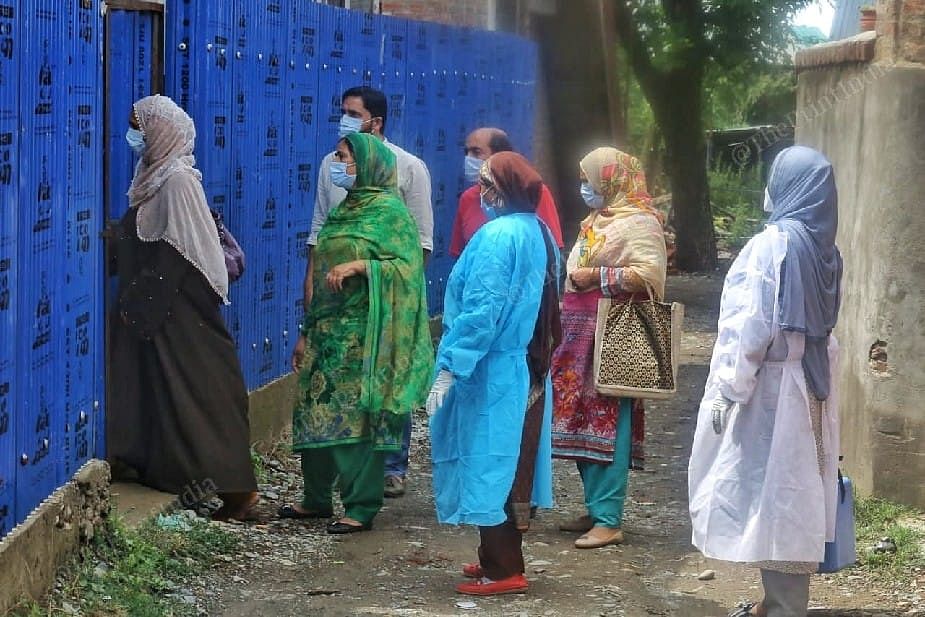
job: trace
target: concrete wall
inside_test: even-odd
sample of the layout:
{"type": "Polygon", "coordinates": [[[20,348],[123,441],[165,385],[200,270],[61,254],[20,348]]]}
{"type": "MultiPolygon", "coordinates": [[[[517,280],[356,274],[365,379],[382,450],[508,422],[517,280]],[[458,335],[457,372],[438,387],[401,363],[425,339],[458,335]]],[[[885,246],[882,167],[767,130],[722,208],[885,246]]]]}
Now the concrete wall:
{"type": "Polygon", "coordinates": [[[23,522],[0,541],[0,615],[5,615],[25,597],[40,599],[55,581],[58,567],[80,546],[87,544],[102,527],[110,509],[109,483],[110,479],[109,466],[103,461],[91,460],[82,467],[69,482],[60,487],[23,522]]]}
{"type": "MultiPolygon", "coordinates": [[[[925,66],[908,63],[839,63],[834,55],[825,66],[804,67],[798,78],[797,142],[819,148],[834,164],[839,194],[839,244],[845,260],[842,307],[836,332],[842,347],[840,373],[843,468],[854,478],[861,491],[925,508],[925,362],[921,361],[925,343],[925,115],[925,66]]],[[[899,48],[915,49],[911,44],[899,48]]]]}
{"type": "Polygon", "coordinates": [[[298,381],[295,374],[290,374],[250,393],[249,398],[249,412],[251,440],[256,450],[266,452],[273,449],[291,430],[292,414],[298,393],[298,381]]]}

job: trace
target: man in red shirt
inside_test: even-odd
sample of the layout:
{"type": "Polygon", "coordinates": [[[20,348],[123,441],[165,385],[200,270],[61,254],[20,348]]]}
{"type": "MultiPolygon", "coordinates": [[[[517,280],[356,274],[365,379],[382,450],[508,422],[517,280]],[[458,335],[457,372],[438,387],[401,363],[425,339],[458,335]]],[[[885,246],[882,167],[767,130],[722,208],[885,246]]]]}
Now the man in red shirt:
{"type": "MultiPolygon", "coordinates": [[[[465,166],[466,178],[473,185],[461,194],[451,236],[449,252],[452,257],[459,257],[468,242],[480,227],[486,223],[487,219],[480,206],[480,192],[478,184],[478,174],[481,163],[493,154],[504,151],[514,151],[506,132],[496,128],[479,128],[468,135],[465,144],[465,166]]],[[[561,250],[564,246],[556,205],[548,188],[543,184],[540,201],[536,213],[548,226],[557,245],[561,250]]]]}

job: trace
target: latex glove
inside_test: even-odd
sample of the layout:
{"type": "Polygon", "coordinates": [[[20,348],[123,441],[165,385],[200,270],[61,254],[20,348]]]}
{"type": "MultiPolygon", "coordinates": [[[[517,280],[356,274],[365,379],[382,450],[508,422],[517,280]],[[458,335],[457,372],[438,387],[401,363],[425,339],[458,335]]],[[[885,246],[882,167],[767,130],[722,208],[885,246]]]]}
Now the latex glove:
{"type": "Polygon", "coordinates": [[[432,416],[443,404],[447,394],[454,382],[454,378],[451,372],[444,370],[440,370],[433,384],[427,399],[425,408],[428,416],[432,416]]]}
{"type": "Polygon", "coordinates": [[[712,422],[714,432],[718,435],[724,431],[728,423],[728,418],[731,411],[736,404],[721,395],[714,400],[712,407],[712,422]]]}

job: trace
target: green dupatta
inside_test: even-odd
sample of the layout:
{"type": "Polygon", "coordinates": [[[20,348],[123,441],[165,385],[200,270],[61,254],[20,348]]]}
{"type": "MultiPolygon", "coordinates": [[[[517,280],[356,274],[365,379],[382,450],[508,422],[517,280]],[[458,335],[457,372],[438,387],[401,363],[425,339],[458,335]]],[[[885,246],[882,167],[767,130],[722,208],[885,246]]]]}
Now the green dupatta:
{"type": "Polygon", "coordinates": [[[316,416],[293,427],[297,445],[343,443],[360,439],[358,426],[347,427],[352,409],[378,418],[382,415],[402,415],[422,405],[428,392],[433,370],[433,352],[425,299],[423,259],[416,226],[397,192],[395,157],[380,139],[359,132],[348,136],[357,166],[357,181],[345,200],[332,211],[321,230],[314,250],[313,299],[301,326],[309,339],[302,379],[306,393],[295,413],[316,416]],[[330,292],[324,277],[333,266],[354,260],[364,260],[368,275],[348,278],[341,293],[330,292]],[[362,361],[358,356],[360,349],[337,350],[337,346],[362,348],[362,361]],[[311,396],[311,390],[326,391],[323,397],[311,396]]]}

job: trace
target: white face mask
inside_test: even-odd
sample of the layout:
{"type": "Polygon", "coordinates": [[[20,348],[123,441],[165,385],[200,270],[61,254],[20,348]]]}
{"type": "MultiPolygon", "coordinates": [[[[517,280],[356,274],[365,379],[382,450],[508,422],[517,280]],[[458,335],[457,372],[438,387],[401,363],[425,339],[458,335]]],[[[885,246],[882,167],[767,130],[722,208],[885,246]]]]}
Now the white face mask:
{"type": "Polygon", "coordinates": [[[330,165],[330,170],[332,182],[335,186],[348,190],[353,187],[356,181],[356,175],[350,175],[348,172],[348,164],[340,161],[332,161],[330,165]]]}
{"type": "Polygon", "coordinates": [[[767,213],[773,213],[774,205],[771,199],[767,186],[764,193],[763,211],[767,213]]]}
{"type": "Polygon", "coordinates": [[[132,128],[130,127],[126,133],[126,139],[128,144],[135,153],[140,156],[143,152],[145,148],[145,143],[144,134],[138,129],[132,128]]]}
{"type": "Polygon", "coordinates": [[[481,167],[484,162],[480,159],[467,155],[465,156],[464,171],[466,181],[470,184],[474,184],[478,182],[481,167]]]}
{"type": "Polygon", "coordinates": [[[359,118],[356,118],[343,114],[339,124],[339,137],[342,138],[348,135],[362,131],[363,125],[370,121],[365,121],[359,118]]]}

